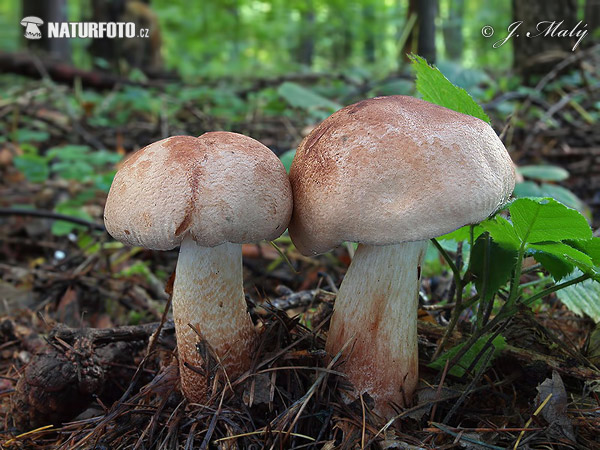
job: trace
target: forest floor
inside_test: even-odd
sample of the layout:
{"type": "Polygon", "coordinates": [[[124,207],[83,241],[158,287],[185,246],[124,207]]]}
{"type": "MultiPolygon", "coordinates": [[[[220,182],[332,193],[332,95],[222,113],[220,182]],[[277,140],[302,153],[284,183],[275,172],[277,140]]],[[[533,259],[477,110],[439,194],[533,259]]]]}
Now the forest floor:
{"type": "MultiPolygon", "coordinates": [[[[577,316],[552,296],[532,309],[522,309],[501,330],[507,344],[484,370],[457,376],[429,365],[451,318],[453,281],[447,270],[429,271],[423,278],[419,319],[420,385],[412,407],[399,410],[395,419],[387,422],[371,412],[369,398],[346,405],[343,394],[349,387],[335,366],[328,367],[324,345],[337,288],[351,260],[346,247],[316,258],[307,258],[298,253],[285,235],[275,242],[286,258],[268,243],[243,245],[245,290],[253,319],[262,329],[260,351],[250,372],[226,386],[216,383],[211,400],[204,405],[188,404],[179,393],[173,324],[164,313],[170,299],[164,288],[175,266],[177,251],[157,252],[121,246],[102,230],[102,213],[111,169],[122,156],[164,136],[227,129],[253,136],[280,154],[295,146],[320,117],[304,110],[289,115],[268,83],[250,84],[236,94],[218,87],[191,93],[188,101],[171,92],[142,86],[116,87],[102,94],[13,76],[0,79],[5,94],[0,105],[5,137],[0,144],[0,367],[0,445],[4,448],[64,449],[237,448],[428,448],[498,449],[503,448],[600,449],[600,332],[589,318],[577,316]],[[57,221],[56,213],[77,217],[80,223],[57,221]],[[237,102],[253,102],[254,109],[243,109],[237,102]],[[204,100],[211,108],[197,106],[204,100]]],[[[600,130],[595,119],[586,114],[586,103],[598,102],[597,84],[589,94],[579,78],[556,73],[541,86],[525,91],[498,94],[486,107],[518,165],[549,163],[565,168],[571,176],[555,184],[568,189],[582,202],[595,231],[600,227],[600,130]],[[516,113],[507,118],[498,113],[500,104],[510,101],[516,113]]],[[[470,311],[466,310],[444,348],[463,342],[470,335],[470,311]]],[[[356,86],[355,97],[378,94],[376,88],[356,86]]],[[[331,87],[348,80],[318,80],[331,87]]]]}

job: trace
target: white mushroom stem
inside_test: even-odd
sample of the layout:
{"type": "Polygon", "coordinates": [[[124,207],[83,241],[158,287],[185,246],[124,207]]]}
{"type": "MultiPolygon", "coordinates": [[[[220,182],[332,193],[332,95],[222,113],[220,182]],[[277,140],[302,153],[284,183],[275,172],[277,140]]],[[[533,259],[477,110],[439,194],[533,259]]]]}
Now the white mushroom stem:
{"type": "Polygon", "coordinates": [[[255,342],[256,332],[247,310],[243,290],[242,267],[242,248],[240,244],[225,243],[212,248],[202,247],[188,236],[181,245],[173,289],[173,313],[176,332],[182,387],[185,396],[191,401],[200,402],[206,400],[210,382],[219,368],[223,368],[231,381],[249,369],[255,342]],[[198,331],[206,342],[204,343],[190,325],[198,331]]]}
{"type": "Polygon", "coordinates": [[[417,314],[421,267],[427,247],[427,241],[419,241],[383,246],[359,245],[338,293],[326,345],[327,352],[332,358],[350,341],[342,357],[342,369],[354,387],[356,396],[367,392],[375,401],[375,411],[383,416],[393,414],[392,403],[402,407],[410,404],[418,379],[417,314]]]}

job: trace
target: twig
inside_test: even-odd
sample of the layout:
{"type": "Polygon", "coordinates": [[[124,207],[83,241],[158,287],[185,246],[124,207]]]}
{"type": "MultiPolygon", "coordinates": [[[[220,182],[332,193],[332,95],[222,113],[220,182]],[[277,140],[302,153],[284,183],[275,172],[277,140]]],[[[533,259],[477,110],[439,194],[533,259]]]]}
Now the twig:
{"type": "Polygon", "coordinates": [[[94,230],[106,232],[104,225],[93,222],[83,219],[54,212],[45,210],[39,210],[20,208],[0,208],[0,216],[26,216],[65,221],[84,226],[94,230]]]}

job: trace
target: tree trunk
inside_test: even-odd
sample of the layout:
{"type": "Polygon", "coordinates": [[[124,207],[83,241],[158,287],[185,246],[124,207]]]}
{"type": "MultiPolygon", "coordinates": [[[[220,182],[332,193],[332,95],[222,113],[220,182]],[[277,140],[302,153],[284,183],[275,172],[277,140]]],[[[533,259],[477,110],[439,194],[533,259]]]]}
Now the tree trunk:
{"type": "Polygon", "coordinates": [[[308,0],[305,5],[304,8],[301,12],[301,24],[300,41],[297,50],[297,61],[301,64],[310,67],[312,66],[314,51],[314,29],[315,17],[314,6],[312,0],[308,0]]]}
{"type": "MultiPolygon", "coordinates": [[[[405,61],[409,61],[408,54],[415,53],[416,45],[416,37],[418,34],[418,21],[411,30],[404,44],[400,58],[405,61]]],[[[405,22],[405,27],[412,22],[411,19],[413,16],[418,14],[417,9],[417,0],[409,0],[408,5],[405,22]]]]}
{"type": "Polygon", "coordinates": [[[514,69],[526,77],[530,75],[547,73],[561,60],[571,54],[571,50],[577,38],[562,37],[556,36],[559,30],[572,30],[577,23],[577,0],[513,0],[513,23],[522,21],[515,33],[520,35],[512,38],[514,60],[513,65],[514,69]],[[555,36],[549,35],[556,25],[555,36]],[[529,32],[530,38],[525,34],[529,32]]]}
{"type": "Polygon", "coordinates": [[[71,61],[71,50],[68,39],[62,39],[58,38],[48,39],[47,32],[47,22],[67,22],[67,7],[66,0],[46,0],[42,1],[36,0],[22,0],[22,17],[34,16],[43,20],[44,24],[39,27],[42,32],[42,38],[37,40],[26,39],[27,47],[33,50],[39,50],[65,62],[71,61]]]}
{"type": "Polygon", "coordinates": [[[435,62],[436,56],[435,33],[435,19],[437,11],[437,0],[421,0],[417,2],[418,24],[418,54],[426,59],[430,63],[435,62]]]}
{"type": "Polygon", "coordinates": [[[456,0],[449,3],[449,12],[447,17],[444,22],[443,29],[444,43],[447,56],[450,60],[460,61],[462,57],[463,47],[464,44],[463,39],[462,26],[465,7],[465,0],[456,0]]]}
{"type": "Polygon", "coordinates": [[[138,36],[128,39],[114,39],[104,38],[91,40],[89,51],[94,57],[103,59],[116,71],[120,73],[124,69],[137,68],[150,76],[163,76],[162,59],[160,53],[162,39],[156,15],[146,1],[140,0],[92,0],[92,22],[130,22],[135,23],[138,36]],[[143,37],[138,35],[142,29],[148,30],[148,35],[143,37]]]}
{"type": "MultiPolygon", "coordinates": [[[[590,35],[594,35],[597,30],[600,26],[600,0],[586,0],[584,18],[584,22],[588,25],[587,29],[590,35]]],[[[586,45],[591,45],[591,39],[589,39],[586,45]]]]}
{"type": "Polygon", "coordinates": [[[375,12],[375,8],[373,4],[369,2],[363,6],[363,27],[365,35],[364,42],[364,55],[366,63],[375,63],[376,59],[376,46],[375,29],[376,25],[375,12]]]}

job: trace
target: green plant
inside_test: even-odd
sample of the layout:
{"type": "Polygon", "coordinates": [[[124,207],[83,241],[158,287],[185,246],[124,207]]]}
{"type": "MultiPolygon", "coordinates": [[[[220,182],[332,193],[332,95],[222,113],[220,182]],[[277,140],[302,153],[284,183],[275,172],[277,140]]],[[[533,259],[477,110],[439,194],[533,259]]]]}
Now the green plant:
{"type": "MultiPolygon", "coordinates": [[[[35,183],[44,183],[51,177],[59,178],[81,184],[82,188],[75,197],[59,202],[55,207],[55,212],[91,221],[93,219],[82,207],[95,197],[98,191],[103,192],[108,192],[115,172],[113,166],[122,158],[119,154],[105,150],[92,150],[89,146],[75,145],[68,145],[52,148],[42,155],[35,146],[22,146],[23,155],[15,157],[14,162],[16,168],[24,174],[28,181],[35,183]]],[[[84,230],[83,226],[63,221],[55,221],[52,226],[52,233],[59,236],[68,234],[75,229],[84,230]]]]}
{"type": "MultiPolygon", "coordinates": [[[[432,241],[452,272],[455,286],[455,305],[451,321],[430,367],[442,369],[447,362],[449,373],[459,376],[478,373],[486,368],[480,361],[490,362],[495,354],[504,344],[501,334],[502,329],[520,308],[528,307],[556,292],[566,306],[580,314],[584,311],[597,321],[600,316],[597,305],[598,284],[600,277],[600,238],[593,237],[591,228],[583,215],[569,205],[583,211],[585,206],[569,191],[551,183],[565,179],[569,174],[562,169],[550,166],[528,166],[520,169],[523,176],[541,182],[526,181],[517,185],[516,194],[520,197],[512,201],[492,217],[476,225],[467,226],[432,241]],[[471,307],[475,312],[472,325],[474,332],[469,339],[439,356],[447,337],[452,333],[462,313],[471,307]],[[453,241],[459,243],[457,248],[469,248],[467,264],[462,267],[456,264],[442,241],[453,241]],[[474,286],[477,293],[463,300],[467,286],[474,286]],[[523,268],[524,259],[532,257],[536,263],[533,267],[523,268]],[[534,280],[523,281],[524,274],[534,274],[534,280]],[[567,206],[550,196],[564,200],[567,206]]],[[[417,73],[417,88],[426,100],[487,120],[487,116],[465,91],[452,85],[436,68],[429,65],[422,58],[414,56],[413,60],[417,73]]]]}

